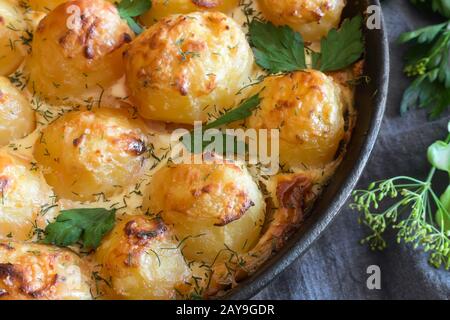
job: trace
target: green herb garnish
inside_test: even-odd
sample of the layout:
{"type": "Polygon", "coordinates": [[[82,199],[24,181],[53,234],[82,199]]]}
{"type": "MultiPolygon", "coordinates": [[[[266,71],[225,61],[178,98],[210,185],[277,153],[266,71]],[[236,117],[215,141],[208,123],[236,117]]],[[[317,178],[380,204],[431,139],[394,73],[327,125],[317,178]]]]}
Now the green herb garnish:
{"type": "Polygon", "coordinates": [[[137,34],[142,33],[143,29],[135,20],[134,18],[139,16],[151,9],[152,4],[151,0],[123,0],[117,4],[117,9],[118,7],[119,14],[122,19],[126,20],[131,29],[137,34]]]}
{"type": "Polygon", "coordinates": [[[269,72],[273,74],[281,72],[289,72],[297,70],[306,69],[305,55],[304,50],[304,42],[302,36],[287,26],[277,27],[269,22],[266,23],[255,20],[253,20],[249,26],[251,42],[257,64],[269,72]]]}
{"type": "MultiPolygon", "coordinates": [[[[300,34],[287,26],[277,27],[269,22],[262,22],[257,20],[253,20],[250,25],[250,38],[256,59],[258,65],[272,74],[283,72],[291,72],[306,69],[305,47],[303,39],[300,34]]],[[[362,30],[361,30],[363,20],[361,16],[357,16],[349,20],[346,19],[339,30],[335,29],[331,30],[326,37],[321,40],[321,53],[308,49],[312,55],[312,67],[324,72],[340,70],[346,68],[360,59],[364,51],[364,44],[362,30]]]]}
{"type": "Polygon", "coordinates": [[[319,53],[313,52],[313,68],[320,70],[324,72],[341,70],[351,65],[360,59],[364,51],[364,46],[362,30],[361,28],[363,20],[361,16],[356,16],[353,18],[344,20],[340,29],[332,29],[321,41],[321,52],[319,53]]]}
{"type": "Polygon", "coordinates": [[[450,185],[440,198],[433,188],[433,180],[438,170],[444,171],[450,174],[450,134],[445,141],[437,141],[428,148],[428,158],[432,168],[427,179],[423,181],[414,177],[402,176],[372,183],[367,190],[357,190],[353,192],[354,202],[350,207],[357,210],[362,214],[360,222],[370,228],[371,234],[361,242],[369,244],[372,249],[384,249],[387,245],[382,236],[388,227],[398,230],[397,237],[398,242],[412,243],[415,248],[422,247],[426,252],[430,252],[430,263],[437,268],[443,266],[450,270],[450,185]]]}
{"type": "Polygon", "coordinates": [[[402,43],[413,43],[406,58],[406,65],[404,70],[407,76],[416,78],[405,92],[401,106],[401,112],[404,113],[418,105],[418,107],[430,109],[430,118],[437,118],[450,104],[450,22],[448,22],[423,28],[402,34],[399,40],[402,43]]]}
{"type": "Polygon", "coordinates": [[[98,247],[102,239],[115,225],[115,209],[111,210],[100,208],[88,208],[86,209],[74,209],[61,211],[55,222],[48,225],[45,230],[46,237],[43,242],[47,244],[52,244],[64,247],[72,245],[82,240],[84,247],[94,249],[98,247]]]}
{"type": "MultiPolygon", "coordinates": [[[[238,107],[227,112],[215,120],[205,125],[200,135],[192,132],[187,136],[183,136],[180,140],[191,153],[195,153],[202,152],[214,142],[216,135],[205,135],[205,130],[217,128],[237,121],[244,120],[251,116],[252,112],[259,107],[261,100],[259,93],[243,101],[238,107]],[[199,140],[203,143],[199,146],[201,150],[197,150],[194,142],[199,140]]],[[[245,150],[245,144],[237,139],[235,136],[231,136],[223,133],[221,135],[223,142],[223,154],[231,147],[227,144],[227,140],[232,143],[234,150],[245,150]]]]}

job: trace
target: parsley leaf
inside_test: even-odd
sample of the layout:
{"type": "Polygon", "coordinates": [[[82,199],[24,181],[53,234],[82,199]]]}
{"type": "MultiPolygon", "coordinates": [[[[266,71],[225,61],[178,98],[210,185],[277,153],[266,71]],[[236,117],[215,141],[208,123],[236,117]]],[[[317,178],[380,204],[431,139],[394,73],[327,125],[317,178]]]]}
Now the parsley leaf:
{"type": "Polygon", "coordinates": [[[251,116],[252,112],[260,105],[261,99],[258,93],[244,101],[236,108],[228,112],[221,116],[213,122],[209,123],[204,127],[207,129],[216,128],[230,123],[238,121],[243,120],[251,116]]]}
{"type": "Polygon", "coordinates": [[[117,3],[117,8],[119,12],[120,17],[126,20],[132,30],[137,34],[142,33],[143,29],[133,18],[137,17],[150,10],[152,4],[151,0],[122,0],[118,5],[117,3]]]}
{"type": "Polygon", "coordinates": [[[266,23],[255,20],[253,20],[249,26],[250,38],[257,64],[264,69],[273,74],[281,72],[290,72],[306,68],[304,49],[304,41],[300,34],[294,31],[288,26],[277,27],[269,22],[266,23]]]}
{"type": "Polygon", "coordinates": [[[430,115],[431,118],[437,118],[450,104],[450,23],[447,22],[405,33],[398,39],[402,43],[413,43],[406,56],[406,64],[404,71],[408,77],[416,77],[410,87],[405,91],[401,108],[402,114],[413,107],[418,102],[420,108],[427,108],[431,110],[430,115]]]}
{"type": "Polygon", "coordinates": [[[85,248],[97,248],[105,234],[112,230],[115,224],[115,209],[111,210],[100,208],[89,208],[85,209],[74,209],[61,211],[55,222],[48,225],[45,230],[46,237],[43,242],[47,244],[52,244],[65,247],[66,246],[72,245],[81,240],[85,248]]]}
{"type": "Polygon", "coordinates": [[[363,18],[359,15],[351,19],[344,20],[340,29],[332,29],[325,38],[321,40],[321,53],[313,53],[313,67],[324,72],[342,70],[360,59],[364,51],[364,46],[362,30],[362,26],[363,18]]]}
{"type": "MultiPolygon", "coordinates": [[[[307,68],[304,49],[305,49],[304,41],[300,34],[296,32],[287,26],[277,27],[269,22],[262,22],[257,20],[253,20],[250,25],[250,40],[255,56],[258,65],[272,74],[297,71],[307,68]]],[[[312,67],[324,72],[341,70],[349,66],[358,60],[364,52],[364,46],[362,30],[363,17],[357,16],[349,20],[346,19],[339,30],[333,29],[329,32],[327,36],[321,40],[321,53],[310,50],[312,57],[312,67]]]]}
{"type": "MultiPolygon", "coordinates": [[[[215,120],[209,123],[204,126],[204,131],[215,128],[238,121],[243,120],[251,116],[252,112],[259,107],[261,100],[259,94],[257,94],[243,101],[238,107],[227,112],[215,120]]],[[[198,153],[203,152],[220,136],[216,134],[208,135],[201,131],[201,135],[191,132],[191,133],[180,138],[180,140],[191,153],[198,153]],[[202,143],[198,151],[195,145],[195,140],[201,139],[202,143]]],[[[246,146],[244,142],[238,140],[237,137],[225,134],[220,134],[223,142],[223,146],[222,150],[217,150],[215,151],[224,155],[232,146],[235,151],[246,150],[246,146]],[[230,145],[230,141],[232,145],[230,145]]]]}

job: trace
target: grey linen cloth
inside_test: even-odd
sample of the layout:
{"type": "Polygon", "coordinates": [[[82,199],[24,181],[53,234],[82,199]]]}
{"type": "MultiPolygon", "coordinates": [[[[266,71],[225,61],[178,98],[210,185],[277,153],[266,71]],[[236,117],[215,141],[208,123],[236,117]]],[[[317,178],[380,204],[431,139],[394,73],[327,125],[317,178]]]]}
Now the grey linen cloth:
{"type": "MultiPolygon", "coordinates": [[[[381,252],[373,252],[366,246],[359,245],[359,240],[367,236],[367,230],[358,224],[357,213],[349,209],[347,205],[331,225],[305,255],[288,268],[254,299],[450,299],[450,271],[436,270],[427,263],[427,255],[408,246],[396,244],[394,232],[389,232],[386,237],[389,243],[388,249],[381,252]],[[371,265],[378,265],[381,269],[381,290],[368,290],[366,283],[368,276],[366,268],[371,265]]],[[[396,39],[403,32],[441,21],[437,15],[418,10],[406,0],[385,0],[382,5],[390,41],[391,65],[391,81],[386,114],[375,150],[359,184],[359,188],[365,188],[371,181],[401,175],[410,175],[422,178],[426,177],[429,168],[426,158],[427,147],[436,140],[445,138],[447,123],[450,119],[448,111],[440,120],[429,122],[423,110],[413,111],[402,118],[398,112],[402,94],[410,81],[402,75],[405,46],[397,44],[396,39]]],[[[442,181],[447,184],[448,178],[443,176],[442,181]]]]}

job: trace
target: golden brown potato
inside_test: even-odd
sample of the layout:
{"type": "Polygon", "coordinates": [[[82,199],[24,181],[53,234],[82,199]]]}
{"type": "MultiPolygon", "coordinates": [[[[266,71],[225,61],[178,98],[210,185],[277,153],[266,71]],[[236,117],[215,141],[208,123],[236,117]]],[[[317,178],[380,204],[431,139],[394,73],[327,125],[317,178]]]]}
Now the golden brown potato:
{"type": "Polygon", "coordinates": [[[112,296],[128,299],[172,299],[176,297],[176,287],[183,284],[190,277],[190,271],[185,262],[177,241],[173,240],[166,227],[160,219],[154,219],[144,216],[128,216],[114,228],[110,235],[102,241],[102,245],[96,250],[96,259],[102,266],[102,272],[104,277],[111,279],[113,290],[112,296]]]}
{"type": "Polygon", "coordinates": [[[174,232],[179,239],[185,239],[183,252],[188,259],[210,263],[221,253],[218,259],[226,258],[230,252],[227,248],[238,253],[243,253],[252,248],[259,236],[265,217],[265,205],[263,197],[258,187],[246,169],[235,164],[211,164],[193,165],[184,164],[165,167],[156,172],[149,186],[148,194],[144,200],[144,208],[148,208],[153,213],[160,213],[167,224],[174,226],[174,232]]]}
{"type": "Polygon", "coordinates": [[[90,291],[90,273],[88,268],[85,264],[76,254],[71,251],[51,246],[37,244],[13,242],[9,241],[0,241],[0,300],[4,299],[9,300],[31,300],[35,299],[44,300],[85,300],[92,299],[90,291]]]}
{"type": "Polygon", "coordinates": [[[244,34],[236,23],[230,18],[221,13],[215,12],[205,12],[186,15],[175,15],[162,20],[140,35],[131,45],[125,56],[126,64],[126,80],[132,99],[136,104],[141,115],[145,118],[170,122],[193,124],[196,120],[206,121],[209,113],[217,106],[217,110],[233,107],[236,92],[240,89],[249,77],[253,63],[253,56],[244,34]]]}
{"type": "Polygon", "coordinates": [[[121,19],[115,6],[105,0],[77,0],[60,5],[41,20],[34,36],[32,47],[33,51],[27,64],[30,74],[29,88],[49,100],[65,103],[91,96],[97,97],[98,92],[110,85],[124,74],[122,56],[124,45],[132,40],[132,32],[125,21],[121,19]],[[73,9],[78,8],[79,12],[73,9]]]}
{"type": "MultiPolygon", "coordinates": [[[[58,6],[61,4],[68,2],[70,0],[28,0],[29,2],[30,7],[34,10],[45,12],[47,12],[53,10],[58,6]]],[[[107,1],[112,3],[119,2],[121,1],[119,0],[115,1],[113,0],[109,0],[107,1]]]]}
{"type": "Polygon", "coordinates": [[[200,11],[218,11],[226,13],[237,7],[239,0],[153,0],[151,9],[140,18],[145,25],[150,26],[161,19],[173,14],[185,14],[200,11]]]}
{"type": "Polygon", "coordinates": [[[132,119],[126,110],[102,108],[94,111],[81,111],[68,113],[43,129],[41,137],[37,142],[34,153],[38,162],[43,168],[48,183],[52,186],[59,197],[75,200],[95,200],[94,194],[104,193],[107,197],[120,192],[127,186],[135,182],[141,174],[146,155],[146,125],[139,119],[132,119]]]}
{"type": "Polygon", "coordinates": [[[21,45],[22,43],[21,36],[23,36],[26,28],[26,24],[22,14],[18,7],[10,0],[0,0],[0,76],[4,75],[8,75],[14,72],[23,60],[26,52],[21,45]]]}
{"type": "Polygon", "coordinates": [[[344,116],[345,108],[340,88],[330,77],[318,71],[308,70],[280,76],[273,76],[265,79],[261,86],[265,88],[261,93],[262,101],[260,107],[246,120],[248,128],[261,129],[280,129],[280,162],[291,167],[304,167],[320,168],[333,160],[344,136],[344,116]]]}
{"type": "Polygon", "coordinates": [[[337,27],[341,19],[341,14],[346,2],[345,0],[258,0],[263,13],[267,19],[277,25],[288,25],[295,30],[301,33],[305,41],[318,41],[328,33],[333,28],[337,27]]]}
{"type": "Polygon", "coordinates": [[[24,137],[35,129],[35,115],[28,101],[17,88],[13,86],[7,78],[0,76],[0,147],[9,144],[12,140],[24,137]]]}
{"type": "Polygon", "coordinates": [[[61,4],[62,4],[69,1],[67,0],[29,0],[29,4],[32,9],[34,10],[46,12],[54,9],[61,4]]]}
{"type": "Polygon", "coordinates": [[[8,237],[17,240],[24,240],[28,239],[33,235],[34,227],[42,229],[46,227],[47,221],[52,221],[55,213],[51,210],[45,210],[53,204],[53,192],[46,183],[42,174],[33,163],[32,159],[10,153],[4,150],[0,151],[0,191],[1,195],[0,210],[0,238],[8,237]]]}

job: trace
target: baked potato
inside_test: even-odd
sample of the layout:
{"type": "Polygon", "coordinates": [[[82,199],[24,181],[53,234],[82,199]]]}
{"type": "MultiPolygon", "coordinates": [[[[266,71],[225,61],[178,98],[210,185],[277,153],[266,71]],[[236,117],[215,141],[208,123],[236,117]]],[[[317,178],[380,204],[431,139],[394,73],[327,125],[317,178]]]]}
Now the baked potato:
{"type": "Polygon", "coordinates": [[[142,173],[147,150],[146,125],[139,119],[133,119],[127,110],[104,108],[88,111],[69,112],[43,129],[40,138],[36,143],[34,152],[36,160],[42,168],[48,183],[52,186],[58,196],[67,199],[87,201],[94,200],[96,195],[102,193],[107,197],[123,191],[125,187],[135,182],[142,173]]]}
{"type": "Polygon", "coordinates": [[[136,216],[126,216],[103,241],[101,246],[97,249],[95,257],[97,262],[102,266],[102,276],[111,279],[113,290],[112,294],[115,298],[132,299],[174,299],[176,295],[176,287],[182,284],[189,279],[190,273],[177,242],[173,239],[164,223],[159,219],[140,215],[136,216]]]}
{"type": "Polygon", "coordinates": [[[24,243],[9,241],[0,241],[0,300],[87,300],[92,299],[91,292],[91,275],[88,266],[76,254],[69,250],[62,249],[52,246],[38,244],[24,243]]]}
{"type": "Polygon", "coordinates": [[[178,239],[184,239],[184,247],[183,252],[188,259],[210,263],[228,258],[231,253],[243,253],[252,248],[258,238],[265,219],[265,203],[261,192],[246,168],[232,163],[224,164],[208,163],[199,165],[182,164],[173,166],[166,166],[155,173],[149,185],[148,191],[144,199],[144,208],[155,214],[161,214],[165,222],[174,227],[174,231],[178,239]]]}
{"type": "Polygon", "coordinates": [[[218,11],[226,13],[237,7],[239,0],[153,0],[151,9],[148,12],[141,16],[141,20],[145,25],[150,26],[161,19],[173,14],[185,14],[200,11],[218,11]]]}
{"type": "Polygon", "coordinates": [[[26,51],[22,45],[21,37],[24,36],[26,28],[26,24],[22,13],[14,2],[10,0],[0,0],[0,76],[8,75],[14,72],[22,62],[26,54],[26,51]]]}
{"type": "Polygon", "coordinates": [[[32,237],[35,228],[44,229],[48,221],[53,220],[55,212],[50,209],[54,202],[52,189],[47,185],[43,176],[34,163],[33,159],[7,151],[3,148],[0,152],[0,193],[1,197],[0,206],[0,238],[11,238],[17,240],[26,240],[32,237]]]}
{"type": "Polygon", "coordinates": [[[151,27],[134,40],[125,54],[126,74],[126,83],[133,101],[137,106],[139,112],[144,118],[169,122],[192,124],[196,121],[206,121],[210,113],[234,106],[236,92],[242,87],[249,77],[253,66],[253,55],[244,33],[234,20],[219,12],[199,12],[186,15],[174,15],[164,19],[151,27]]]}
{"type": "Polygon", "coordinates": [[[258,0],[260,5],[261,10],[266,18],[273,23],[277,25],[288,25],[295,30],[301,33],[305,41],[318,41],[328,33],[332,28],[336,28],[341,20],[341,15],[347,0],[258,0]]]}
{"type": "Polygon", "coordinates": [[[66,104],[92,97],[98,97],[99,93],[120,78],[124,72],[122,58],[122,54],[126,44],[132,40],[133,33],[125,21],[121,19],[115,6],[105,0],[76,0],[62,4],[52,11],[41,20],[34,35],[32,46],[32,52],[27,62],[26,67],[30,75],[29,87],[31,91],[45,98],[52,103],[66,104]],[[70,9],[77,8],[78,12],[70,9]]]}
{"type": "Polygon", "coordinates": [[[4,146],[16,139],[22,138],[30,133],[35,129],[36,123],[35,114],[29,102],[16,87],[12,85],[8,78],[0,76],[0,146],[4,146]]]}
{"type": "Polygon", "coordinates": [[[320,168],[332,161],[335,157],[345,133],[345,123],[344,119],[345,105],[339,85],[330,77],[319,71],[311,70],[306,70],[280,76],[273,76],[266,78],[261,85],[263,89],[260,95],[262,100],[260,106],[246,121],[247,127],[255,129],[280,129],[280,162],[285,165],[302,169],[309,168],[320,168]]]}

